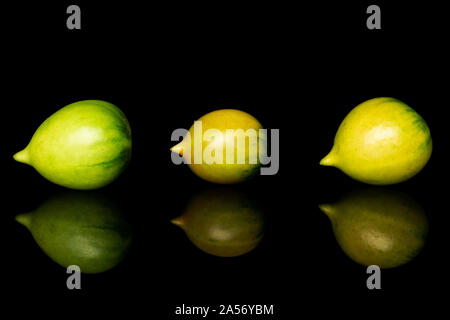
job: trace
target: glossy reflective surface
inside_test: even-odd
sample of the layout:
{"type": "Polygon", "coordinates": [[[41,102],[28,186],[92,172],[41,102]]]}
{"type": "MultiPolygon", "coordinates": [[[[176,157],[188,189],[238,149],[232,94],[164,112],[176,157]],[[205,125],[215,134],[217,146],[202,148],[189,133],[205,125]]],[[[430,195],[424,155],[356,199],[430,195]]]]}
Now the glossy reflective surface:
{"type": "Polygon", "coordinates": [[[124,257],[131,244],[132,234],[131,226],[127,222],[115,204],[108,199],[95,193],[77,192],[67,192],[53,196],[34,211],[16,216],[16,220],[29,229],[39,247],[53,260],[62,266],[78,265],[83,273],[98,273],[106,271],[116,266],[124,257]]]}
{"type": "Polygon", "coordinates": [[[376,264],[382,268],[391,268],[400,266],[414,259],[424,246],[428,233],[428,220],[422,208],[409,196],[400,192],[376,188],[368,188],[351,192],[344,196],[341,200],[334,204],[325,204],[320,206],[321,210],[330,218],[336,239],[343,251],[356,262],[367,266],[376,264]]]}
{"type": "Polygon", "coordinates": [[[193,244],[203,251],[212,255],[224,257],[230,257],[239,256],[249,252],[258,246],[264,235],[264,215],[260,207],[244,193],[239,192],[231,188],[220,187],[204,191],[192,197],[183,214],[171,221],[182,228],[193,244]]]}

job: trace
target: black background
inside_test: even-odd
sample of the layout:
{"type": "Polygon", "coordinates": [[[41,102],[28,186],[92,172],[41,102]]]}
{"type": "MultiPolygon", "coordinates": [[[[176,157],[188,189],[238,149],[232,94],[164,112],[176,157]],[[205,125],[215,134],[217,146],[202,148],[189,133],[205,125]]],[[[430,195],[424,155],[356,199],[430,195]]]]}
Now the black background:
{"type": "Polygon", "coordinates": [[[310,311],[318,315],[329,310],[352,317],[380,312],[413,311],[440,297],[439,288],[445,288],[446,213],[444,176],[448,51],[444,47],[447,32],[443,8],[379,3],[382,10],[382,30],[366,30],[366,10],[368,4],[247,4],[226,2],[155,5],[106,4],[78,1],[82,11],[82,30],[66,30],[67,3],[6,6],[2,24],[3,42],[2,147],[4,209],[1,218],[3,252],[1,289],[6,292],[17,313],[31,310],[20,307],[24,300],[37,303],[36,312],[49,313],[55,306],[84,311],[87,305],[102,313],[125,311],[167,319],[177,305],[260,304],[273,304],[279,319],[310,311]],[[134,226],[134,242],[126,260],[114,269],[103,274],[83,276],[81,291],[67,291],[65,270],[50,260],[38,247],[27,230],[14,221],[14,215],[32,210],[61,188],[48,182],[31,168],[13,161],[12,154],[24,148],[41,122],[64,105],[84,99],[102,99],[118,105],[128,117],[133,133],[133,157],[130,165],[117,181],[98,191],[117,201],[134,226]],[[381,96],[391,96],[402,100],[422,115],[431,129],[434,146],[432,158],[424,170],[411,180],[391,187],[412,195],[424,208],[430,220],[430,233],[425,248],[415,260],[403,267],[382,271],[382,291],[369,291],[366,287],[366,269],[347,258],[335,241],[328,218],[317,208],[318,203],[331,202],[351,189],[363,186],[335,169],[320,167],[317,162],[330,150],[338,124],[352,108],[365,100],[381,96]],[[251,113],[267,128],[280,128],[280,170],[276,176],[262,176],[236,187],[258,199],[266,209],[268,225],[264,240],[255,250],[241,257],[227,259],[207,255],[193,246],[181,230],[169,223],[170,219],[180,215],[192,195],[214,186],[193,175],[187,167],[173,165],[170,159],[171,133],[175,128],[189,128],[203,113],[222,108],[237,108],[251,113]]]}

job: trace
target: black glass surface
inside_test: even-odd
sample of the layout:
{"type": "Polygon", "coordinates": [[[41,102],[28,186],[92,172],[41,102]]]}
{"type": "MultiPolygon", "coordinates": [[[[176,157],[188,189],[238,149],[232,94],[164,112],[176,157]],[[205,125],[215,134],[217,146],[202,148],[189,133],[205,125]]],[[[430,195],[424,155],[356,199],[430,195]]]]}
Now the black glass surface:
{"type": "Polygon", "coordinates": [[[446,281],[445,257],[448,247],[446,185],[448,50],[444,45],[448,28],[439,7],[382,5],[382,29],[370,31],[365,28],[366,4],[256,4],[250,7],[239,4],[171,4],[163,5],[111,4],[95,5],[81,0],[82,30],[67,30],[65,24],[67,3],[51,4],[11,5],[3,16],[2,119],[2,213],[0,218],[2,243],[1,288],[6,294],[2,301],[18,313],[29,312],[41,313],[58,308],[83,312],[139,314],[158,319],[173,317],[175,308],[180,305],[261,304],[273,305],[276,318],[289,319],[311,312],[319,315],[330,311],[352,317],[370,312],[403,312],[428,305],[426,301],[438,299],[446,281]],[[66,104],[85,99],[101,99],[116,104],[129,119],[133,137],[133,155],[129,166],[116,181],[96,192],[114,202],[133,227],[133,240],[124,260],[104,273],[82,275],[82,290],[67,290],[67,271],[47,256],[36,243],[28,230],[14,220],[15,215],[35,210],[48,199],[65,190],[41,177],[33,168],[14,161],[11,155],[24,148],[41,122],[66,104]],[[423,249],[412,261],[397,268],[382,270],[382,290],[367,290],[367,268],[350,259],[336,243],[330,221],[317,205],[336,201],[352,190],[367,187],[333,168],[319,166],[319,162],[330,150],[338,126],[350,110],[363,101],[380,96],[395,97],[415,109],[430,126],[434,147],[430,161],[420,173],[408,181],[389,187],[413,198],[428,216],[429,232],[423,249]],[[203,114],[221,108],[236,108],[253,114],[267,129],[280,129],[280,170],[275,176],[257,176],[252,180],[229,188],[251,197],[264,211],[264,236],[254,249],[235,257],[218,257],[198,249],[171,220],[183,213],[191,198],[216,186],[195,176],[187,166],[172,164],[170,134],[177,128],[188,128],[203,114]],[[29,300],[35,307],[25,308],[29,300]]]}

